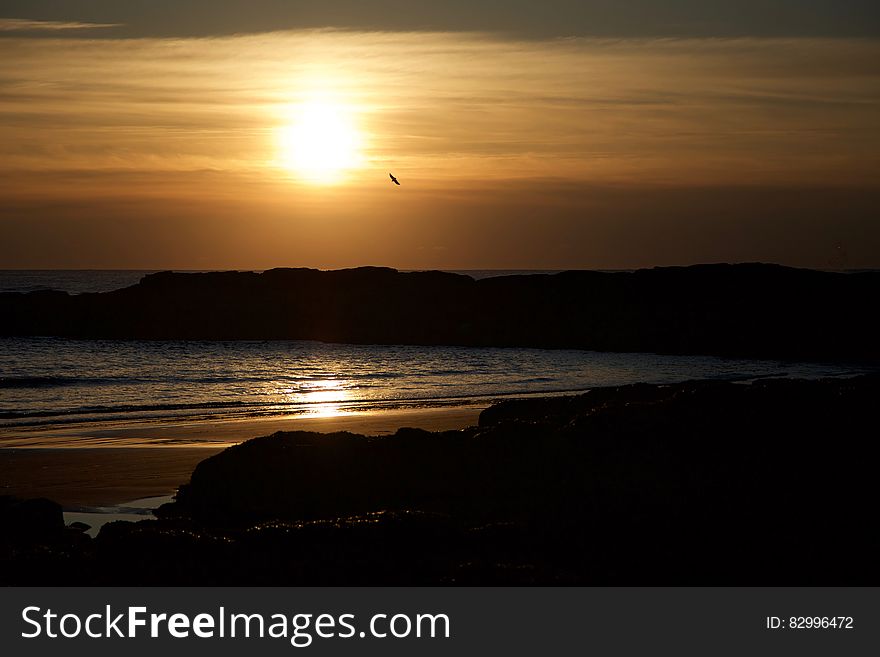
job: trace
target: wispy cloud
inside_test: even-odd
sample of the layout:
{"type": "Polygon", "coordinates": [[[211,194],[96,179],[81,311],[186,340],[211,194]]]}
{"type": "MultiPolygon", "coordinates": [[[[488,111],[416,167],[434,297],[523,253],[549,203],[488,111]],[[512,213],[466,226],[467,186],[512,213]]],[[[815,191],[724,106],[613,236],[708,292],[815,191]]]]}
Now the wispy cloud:
{"type": "Polygon", "coordinates": [[[0,32],[58,31],[79,30],[119,27],[122,24],[112,23],[97,23],[66,21],[55,21],[37,20],[18,18],[0,18],[0,32]]]}

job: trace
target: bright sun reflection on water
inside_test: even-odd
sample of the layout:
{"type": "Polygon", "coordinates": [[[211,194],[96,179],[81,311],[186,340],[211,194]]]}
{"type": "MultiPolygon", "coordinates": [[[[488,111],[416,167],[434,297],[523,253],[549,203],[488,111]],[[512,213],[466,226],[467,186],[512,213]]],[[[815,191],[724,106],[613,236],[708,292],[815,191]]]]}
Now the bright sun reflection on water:
{"type": "Polygon", "coordinates": [[[277,387],[277,392],[283,402],[288,404],[303,405],[303,413],[312,417],[336,417],[345,413],[343,404],[351,398],[346,388],[346,381],[342,380],[327,379],[327,380],[312,381],[302,384],[299,389],[281,386],[277,387]]]}

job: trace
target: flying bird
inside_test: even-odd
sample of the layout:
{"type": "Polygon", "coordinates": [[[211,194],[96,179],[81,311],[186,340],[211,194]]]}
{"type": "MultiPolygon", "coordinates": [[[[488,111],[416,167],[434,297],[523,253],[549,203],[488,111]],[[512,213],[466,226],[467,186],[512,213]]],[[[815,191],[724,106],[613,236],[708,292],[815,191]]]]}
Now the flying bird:
{"type": "Polygon", "coordinates": [[[395,184],[399,186],[400,184],[396,177],[393,174],[389,173],[390,178],[393,182],[395,184]]]}

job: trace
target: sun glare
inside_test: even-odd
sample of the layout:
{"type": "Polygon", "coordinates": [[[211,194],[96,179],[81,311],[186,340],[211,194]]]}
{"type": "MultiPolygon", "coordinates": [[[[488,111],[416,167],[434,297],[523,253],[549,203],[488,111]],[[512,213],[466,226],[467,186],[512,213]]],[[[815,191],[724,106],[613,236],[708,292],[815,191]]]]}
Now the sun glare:
{"type": "Polygon", "coordinates": [[[357,167],[360,163],[361,137],[351,113],[343,105],[327,102],[309,102],[294,109],[291,114],[291,123],[279,128],[278,141],[280,153],[280,165],[295,175],[298,179],[317,184],[332,184],[340,181],[345,173],[357,167]]]}
{"type": "Polygon", "coordinates": [[[338,379],[324,379],[305,383],[295,388],[287,385],[278,386],[276,392],[281,402],[299,407],[304,414],[310,417],[319,417],[324,418],[335,417],[346,414],[345,403],[351,401],[349,393],[346,389],[346,382],[338,379]]]}

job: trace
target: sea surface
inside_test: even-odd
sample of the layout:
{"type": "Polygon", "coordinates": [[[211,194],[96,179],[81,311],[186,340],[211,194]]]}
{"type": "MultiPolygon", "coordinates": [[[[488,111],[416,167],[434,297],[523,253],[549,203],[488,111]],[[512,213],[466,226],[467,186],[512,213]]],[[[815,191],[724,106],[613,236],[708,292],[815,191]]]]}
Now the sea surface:
{"type": "MultiPolygon", "coordinates": [[[[596,387],[640,382],[669,383],[693,379],[747,380],[764,377],[799,377],[848,376],[865,370],[842,365],[797,363],[706,357],[536,349],[350,345],[297,341],[199,342],[82,341],[53,338],[0,338],[0,437],[74,426],[234,419],[301,414],[331,416],[348,412],[388,408],[486,405],[492,401],[509,397],[573,393],[596,387]]],[[[105,291],[136,284],[148,271],[55,271],[0,271],[0,291],[61,290],[74,294],[105,291]]],[[[485,270],[463,272],[478,278],[502,274],[539,272],[485,270]]]]}
{"type": "Polygon", "coordinates": [[[209,342],[195,341],[150,342],[93,340],[86,341],[51,338],[0,338],[0,436],[85,423],[122,422],[157,422],[234,419],[295,414],[337,415],[347,411],[389,408],[477,405],[501,398],[582,391],[595,387],[639,382],[668,383],[694,379],[749,379],[774,376],[815,377],[849,375],[860,371],[845,366],[687,356],[536,349],[351,345],[298,341],[209,342]]]}

